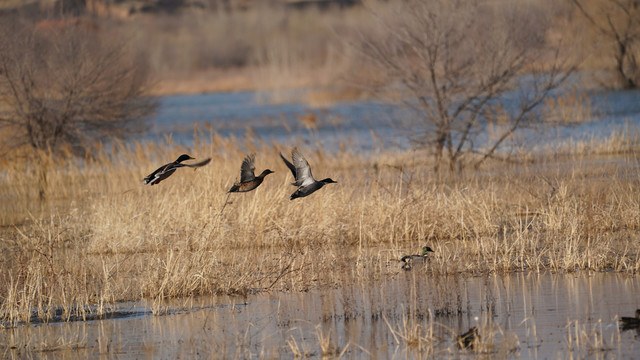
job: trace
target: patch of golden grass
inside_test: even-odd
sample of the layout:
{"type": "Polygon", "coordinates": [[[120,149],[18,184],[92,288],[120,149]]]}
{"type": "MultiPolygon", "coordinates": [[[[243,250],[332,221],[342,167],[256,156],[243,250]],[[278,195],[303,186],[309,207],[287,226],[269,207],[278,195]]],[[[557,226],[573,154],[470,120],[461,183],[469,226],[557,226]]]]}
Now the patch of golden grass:
{"type": "Polygon", "coordinates": [[[628,123],[618,130],[613,132],[607,137],[597,139],[592,137],[581,139],[566,141],[556,147],[556,152],[559,154],[574,156],[579,156],[582,154],[595,154],[601,156],[606,156],[624,154],[633,154],[636,158],[640,147],[640,133],[637,126],[631,123],[628,123]]]}
{"type": "Polygon", "coordinates": [[[545,118],[548,123],[555,124],[561,124],[566,125],[593,121],[593,101],[584,93],[574,86],[569,89],[565,89],[564,93],[558,96],[550,97],[545,101],[546,107],[546,114],[545,118]]]}
{"type": "MultiPolygon", "coordinates": [[[[375,155],[330,154],[303,148],[317,178],[331,177],[338,181],[305,198],[289,201],[291,175],[277,155],[290,149],[211,137],[188,151],[170,144],[165,147],[152,144],[116,145],[112,156],[103,153],[82,163],[70,160],[51,168],[49,176],[50,203],[39,207],[31,190],[34,174],[25,163],[5,168],[0,185],[0,196],[13,199],[0,212],[3,230],[0,236],[0,315],[5,326],[34,320],[57,321],[109,312],[109,305],[120,301],[148,299],[159,305],[164,299],[205,294],[243,294],[266,291],[301,291],[313,288],[336,287],[352,281],[381,279],[400,272],[400,256],[417,252],[426,243],[436,251],[427,267],[413,271],[429,271],[436,275],[488,272],[606,270],[637,273],[640,269],[638,166],[635,158],[612,162],[518,165],[490,165],[484,173],[463,174],[455,178],[433,176],[428,156],[418,151],[375,155]],[[226,190],[235,182],[246,150],[256,152],[257,171],[267,168],[277,171],[253,192],[227,195],[226,190]],[[140,184],[144,176],[185,151],[198,159],[213,157],[211,164],[197,170],[181,169],[161,184],[151,187],[140,184]]],[[[456,308],[443,298],[441,309],[456,308]]]]}

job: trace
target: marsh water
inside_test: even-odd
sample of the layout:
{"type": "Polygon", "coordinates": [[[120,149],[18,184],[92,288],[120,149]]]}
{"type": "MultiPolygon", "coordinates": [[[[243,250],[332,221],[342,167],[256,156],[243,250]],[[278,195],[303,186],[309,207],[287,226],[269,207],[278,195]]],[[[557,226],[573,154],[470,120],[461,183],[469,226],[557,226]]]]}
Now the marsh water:
{"type": "Polygon", "coordinates": [[[640,333],[634,330],[620,331],[617,320],[621,316],[631,316],[640,305],[640,277],[611,273],[583,273],[571,274],[523,273],[501,276],[435,278],[422,271],[404,271],[379,283],[344,284],[338,289],[302,293],[262,294],[243,297],[208,297],[185,299],[166,304],[161,315],[153,316],[151,307],[141,303],[121,305],[119,316],[111,319],[81,322],[40,324],[0,330],[0,343],[11,347],[3,349],[3,356],[19,358],[24,356],[82,358],[116,357],[126,359],[147,358],[292,358],[297,354],[320,359],[324,353],[334,357],[355,358],[433,358],[475,356],[474,351],[459,349],[455,337],[473,326],[478,326],[482,346],[477,349],[492,358],[636,358],[640,351],[640,333]]]}
{"type": "MultiPolygon", "coordinates": [[[[415,113],[404,107],[372,100],[344,101],[320,108],[309,106],[301,102],[292,101],[288,103],[271,104],[262,100],[265,96],[258,92],[238,92],[169,96],[160,99],[158,113],[149,121],[149,130],[141,139],[154,141],[169,138],[174,142],[188,147],[192,146],[195,138],[207,140],[211,134],[242,139],[248,136],[256,141],[269,143],[276,142],[284,144],[312,144],[330,152],[339,149],[346,149],[356,152],[374,152],[383,149],[406,149],[413,145],[413,140],[419,140],[426,128],[420,127],[415,113]]],[[[640,124],[640,91],[592,91],[584,94],[592,115],[590,121],[533,129],[525,129],[519,138],[530,143],[560,144],[570,139],[576,140],[606,138],[613,133],[627,130],[640,124]]],[[[481,145],[488,135],[486,131],[477,134],[476,145],[481,145]]]]}

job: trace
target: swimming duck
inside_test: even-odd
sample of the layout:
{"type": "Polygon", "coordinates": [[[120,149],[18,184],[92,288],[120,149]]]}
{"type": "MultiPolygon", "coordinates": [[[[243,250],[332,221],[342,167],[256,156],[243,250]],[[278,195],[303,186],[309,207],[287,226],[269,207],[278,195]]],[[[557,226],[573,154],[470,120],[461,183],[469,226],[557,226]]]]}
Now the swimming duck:
{"type": "Polygon", "coordinates": [[[284,162],[291,171],[294,177],[295,181],[290,184],[300,187],[291,195],[290,199],[292,200],[296,198],[307,196],[318,190],[328,183],[338,183],[330,178],[326,178],[319,181],[314,179],[312,175],[310,166],[302,154],[295,147],[292,152],[292,159],[293,163],[289,162],[280,152],[280,156],[284,162]]]}
{"type": "Polygon", "coordinates": [[[460,348],[473,350],[475,342],[481,338],[478,332],[477,327],[474,326],[466,332],[458,336],[457,337],[457,343],[460,348]]]}
{"type": "Polygon", "coordinates": [[[268,169],[264,170],[260,175],[256,176],[254,175],[255,167],[255,155],[247,155],[243,161],[241,167],[241,173],[240,182],[236,183],[232,186],[228,192],[247,192],[252,190],[258,187],[263,181],[265,176],[275,172],[268,169]]]}
{"type": "Polygon", "coordinates": [[[435,252],[428,246],[424,246],[422,249],[422,255],[406,255],[401,258],[400,261],[403,262],[402,268],[405,270],[411,270],[412,266],[412,262],[415,261],[421,260],[424,262],[428,257],[428,252],[435,252]]]}
{"type": "Polygon", "coordinates": [[[211,161],[211,157],[201,162],[194,164],[182,164],[183,161],[194,159],[194,158],[186,154],[182,154],[173,162],[162,166],[149,175],[143,179],[145,185],[149,184],[154,185],[159,183],[174,173],[177,168],[182,167],[190,167],[195,168],[203,166],[207,164],[211,161]]]}
{"type": "Polygon", "coordinates": [[[635,318],[629,317],[622,317],[620,318],[621,326],[623,330],[633,329],[637,329],[640,328],[640,309],[635,310],[635,318]]]}

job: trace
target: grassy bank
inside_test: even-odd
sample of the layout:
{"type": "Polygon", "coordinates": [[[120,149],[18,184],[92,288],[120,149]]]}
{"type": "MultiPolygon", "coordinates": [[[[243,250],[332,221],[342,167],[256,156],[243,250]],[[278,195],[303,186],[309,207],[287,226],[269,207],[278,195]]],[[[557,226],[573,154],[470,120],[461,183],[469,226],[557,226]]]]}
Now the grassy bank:
{"type": "MultiPolygon", "coordinates": [[[[436,251],[426,270],[433,274],[502,272],[540,270],[568,272],[584,269],[635,273],[640,270],[640,200],[637,153],[627,151],[615,161],[602,161],[600,156],[567,155],[564,159],[539,158],[519,165],[491,164],[481,172],[443,177],[434,176],[429,156],[419,151],[391,152],[365,156],[344,152],[329,156],[309,148],[303,148],[317,178],[331,177],[339,181],[306,198],[289,201],[291,175],[278,156],[278,151],[289,152],[289,147],[245,144],[212,135],[188,151],[170,144],[117,145],[112,155],[103,154],[84,161],[59,161],[49,172],[50,199],[44,204],[37,203],[36,176],[28,164],[5,164],[0,182],[0,196],[5,199],[1,214],[2,230],[0,237],[0,313],[5,325],[47,319],[95,316],[108,310],[109,304],[127,300],[151,299],[160,308],[163,299],[204,294],[243,294],[265,291],[303,291],[311,288],[338,287],[346,282],[377,279],[401,272],[399,258],[428,244],[436,251]],[[267,168],[276,171],[255,192],[228,195],[226,191],[237,178],[243,156],[242,145],[257,153],[257,171],[267,168]],[[184,151],[199,159],[213,157],[211,164],[197,170],[181,169],[158,186],[142,186],[141,178],[184,151]]],[[[623,145],[612,140],[609,150],[623,145]]]]}

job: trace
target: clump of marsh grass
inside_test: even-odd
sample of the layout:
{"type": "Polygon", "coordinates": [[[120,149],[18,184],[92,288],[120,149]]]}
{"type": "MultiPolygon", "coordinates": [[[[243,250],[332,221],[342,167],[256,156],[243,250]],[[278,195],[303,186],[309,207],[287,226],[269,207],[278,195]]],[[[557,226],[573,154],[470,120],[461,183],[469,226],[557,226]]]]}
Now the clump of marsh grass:
{"type": "Polygon", "coordinates": [[[594,324],[582,324],[578,321],[569,321],[566,327],[567,329],[566,345],[570,353],[575,354],[580,357],[601,353],[606,353],[614,350],[614,344],[620,344],[621,340],[621,335],[619,330],[610,334],[608,339],[604,336],[602,320],[598,319],[594,324]]]}
{"type": "MultiPolygon", "coordinates": [[[[330,330],[326,331],[322,329],[322,324],[318,324],[315,329],[316,338],[321,350],[322,357],[335,356],[341,355],[340,348],[333,343],[332,338],[332,331],[330,330]]],[[[347,349],[345,348],[342,353],[347,349]]]]}
{"type": "Polygon", "coordinates": [[[395,324],[391,324],[387,317],[383,315],[383,319],[387,326],[396,343],[419,354],[422,357],[429,357],[434,355],[435,351],[435,346],[439,344],[440,340],[435,336],[434,327],[434,315],[429,311],[429,318],[420,320],[414,316],[409,312],[403,312],[402,316],[399,322],[395,322],[395,324]]]}
{"type": "Polygon", "coordinates": [[[582,92],[575,86],[565,90],[563,94],[550,98],[545,101],[546,107],[546,114],[545,118],[547,122],[552,124],[569,125],[593,121],[594,106],[593,102],[586,93],[582,92]]]}
{"type": "Polygon", "coordinates": [[[489,321],[485,324],[482,325],[478,331],[482,335],[475,340],[473,351],[479,354],[486,354],[502,358],[506,358],[514,356],[520,349],[520,342],[518,337],[515,333],[506,331],[496,323],[492,321],[489,321]]]}

